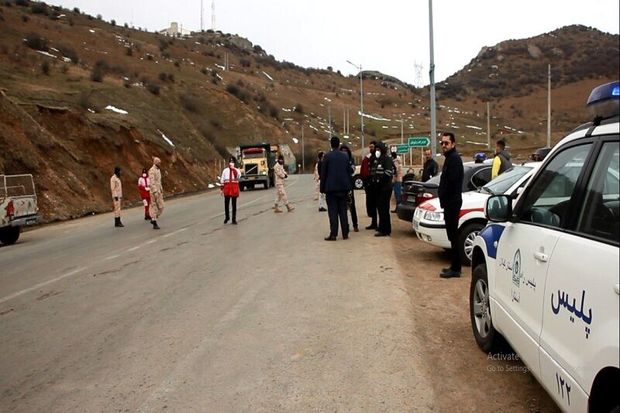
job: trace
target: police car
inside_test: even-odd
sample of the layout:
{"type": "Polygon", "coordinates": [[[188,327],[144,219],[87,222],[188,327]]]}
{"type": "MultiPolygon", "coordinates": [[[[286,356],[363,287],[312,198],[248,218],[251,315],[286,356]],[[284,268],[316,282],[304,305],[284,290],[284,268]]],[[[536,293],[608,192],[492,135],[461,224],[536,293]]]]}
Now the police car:
{"type": "Polygon", "coordinates": [[[472,255],[472,279],[470,289],[470,315],[473,333],[478,346],[485,352],[495,351],[505,338],[563,411],[571,412],[620,412],[619,284],[620,206],[619,114],[620,82],[613,82],[594,88],[588,100],[588,107],[593,110],[593,121],[576,129],[554,147],[513,205],[513,197],[505,195],[493,195],[487,201],[485,215],[490,222],[475,239],[472,255]]]}
{"type": "MultiPolygon", "coordinates": [[[[462,194],[462,205],[459,213],[458,230],[458,241],[459,253],[464,265],[470,265],[474,239],[487,222],[484,213],[485,201],[493,194],[511,194],[515,197],[518,192],[524,186],[539,167],[539,163],[527,163],[523,165],[515,166],[476,191],[470,191],[462,194]]],[[[439,198],[434,198],[423,203],[415,210],[412,222],[413,229],[420,240],[445,249],[451,249],[451,244],[446,233],[443,209],[441,208],[439,198]]]]}

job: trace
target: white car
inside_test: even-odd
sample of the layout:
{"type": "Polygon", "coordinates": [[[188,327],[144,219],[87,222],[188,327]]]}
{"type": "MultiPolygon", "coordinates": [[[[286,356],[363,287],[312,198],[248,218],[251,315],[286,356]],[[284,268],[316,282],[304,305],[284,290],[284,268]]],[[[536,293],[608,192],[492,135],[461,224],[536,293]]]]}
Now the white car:
{"type": "MultiPolygon", "coordinates": [[[[462,193],[463,202],[460,213],[458,225],[459,230],[458,241],[461,258],[465,265],[470,265],[474,239],[487,223],[484,211],[487,199],[492,195],[499,194],[506,194],[516,199],[519,188],[523,187],[541,164],[537,162],[513,167],[511,170],[507,171],[478,190],[462,193]]],[[[445,249],[450,249],[451,245],[446,232],[443,211],[438,198],[434,198],[421,204],[415,211],[412,222],[414,230],[420,240],[445,249]]]]}
{"type": "Polygon", "coordinates": [[[511,197],[504,195],[491,196],[487,201],[486,215],[490,222],[475,239],[472,257],[472,277],[470,289],[470,315],[473,334],[478,345],[485,352],[494,351],[504,337],[562,410],[569,412],[620,412],[619,284],[620,234],[620,148],[619,106],[620,82],[614,82],[594,89],[587,104],[594,111],[594,121],[577,128],[554,147],[522,192],[514,206],[511,197]]]}

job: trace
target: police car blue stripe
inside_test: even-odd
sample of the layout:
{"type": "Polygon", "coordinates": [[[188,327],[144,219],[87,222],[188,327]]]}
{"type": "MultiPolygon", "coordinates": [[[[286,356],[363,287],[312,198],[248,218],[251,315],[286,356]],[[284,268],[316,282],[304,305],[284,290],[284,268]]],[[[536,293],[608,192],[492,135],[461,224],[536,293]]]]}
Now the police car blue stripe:
{"type": "Polygon", "coordinates": [[[497,245],[505,228],[503,225],[495,224],[488,224],[479,234],[483,239],[486,245],[487,251],[487,255],[491,258],[496,259],[497,251],[497,245]]]}

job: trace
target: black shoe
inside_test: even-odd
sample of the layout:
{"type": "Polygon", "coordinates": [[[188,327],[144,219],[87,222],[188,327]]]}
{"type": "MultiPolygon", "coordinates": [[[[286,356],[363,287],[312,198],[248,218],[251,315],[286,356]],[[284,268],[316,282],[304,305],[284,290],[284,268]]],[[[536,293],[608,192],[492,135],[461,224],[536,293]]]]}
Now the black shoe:
{"type": "Polygon", "coordinates": [[[338,237],[334,236],[331,235],[323,239],[326,241],[336,241],[338,237]]]}
{"type": "Polygon", "coordinates": [[[232,223],[232,225],[237,225],[237,221],[235,220],[233,220],[232,223]]]}
{"type": "Polygon", "coordinates": [[[343,240],[347,240],[349,238],[348,233],[347,235],[343,235],[343,240]]]}
{"type": "Polygon", "coordinates": [[[449,271],[440,273],[440,277],[443,278],[457,278],[461,276],[461,272],[459,271],[455,271],[451,269],[449,271]]]}
{"type": "Polygon", "coordinates": [[[324,212],[328,210],[325,208],[319,208],[319,212],[324,212]]]}
{"type": "Polygon", "coordinates": [[[151,219],[151,217],[147,215],[144,217],[145,222],[146,221],[150,221],[151,219]]]}
{"type": "Polygon", "coordinates": [[[224,223],[225,224],[227,224],[229,222],[229,218],[225,218],[224,223]]]}
{"type": "Polygon", "coordinates": [[[115,218],[115,225],[113,226],[118,227],[124,227],[124,225],[122,223],[120,218],[115,218]]]}
{"type": "Polygon", "coordinates": [[[355,226],[354,228],[354,232],[359,232],[359,230],[358,226],[355,226]]]}
{"type": "Polygon", "coordinates": [[[155,220],[152,220],[151,222],[153,226],[154,231],[155,230],[159,230],[160,228],[155,220]]]}
{"type": "Polygon", "coordinates": [[[378,237],[386,237],[391,235],[389,234],[387,234],[382,232],[378,232],[373,236],[378,237]]]}
{"type": "Polygon", "coordinates": [[[375,225],[370,225],[365,228],[367,230],[376,230],[377,228],[377,226],[375,225]]]}
{"type": "Polygon", "coordinates": [[[444,267],[441,271],[441,273],[445,273],[450,272],[453,270],[449,267],[445,268],[444,267]]]}

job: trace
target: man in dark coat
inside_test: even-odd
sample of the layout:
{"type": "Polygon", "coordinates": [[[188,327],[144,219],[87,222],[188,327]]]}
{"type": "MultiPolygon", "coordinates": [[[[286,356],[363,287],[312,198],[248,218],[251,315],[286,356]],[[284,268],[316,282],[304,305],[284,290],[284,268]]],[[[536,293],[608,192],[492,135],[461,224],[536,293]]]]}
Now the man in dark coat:
{"type": "Polygon", "coordinates": [[[393,179],[395,172],[394,164],[392,158],[388,153],[386,145],[382,142],[376,144],[376,151],[375,155],[376,159],[371,168],[371,180],[376,193],[376,206],[378,214],[378,224],[376,236],[391,236],[390,202],[392,191],[393,179]]]}
{"type": "Polygon", "coordinates": [[[458,224],[460,211],[462,204],[462,188],[464,176],[463,164],[460,156],[456,150],[456,144],[454,134],[447,132],[442,135],[441,140],[441,144],[445,159],[439,184],[438,195],[440,201],[440,205],[444,211],[444,219],[448,238],[451,243],[451,266],[442,270],[439,277],[443,278],[460,277],[461,271],[461,258],[458,243],[458,224]]]}
{"type": "Polygon", "coordinates": [[[372,165],[376,162],[375,151],[375,141],[371,141],[369,144],[369,152],[362,161],[360,171],[360,175],[363,181],[366,198],[366,208],[367,214],[371,219],[371,224],[365,228],[369,230],[377,229],[376,189],[372,182],[370,174],[372,165]]]}
{"type": "Polygon", "coordinates": [[[426,149],[425,154],[425,158],[426,160],[423,166],[423,171],[421,181],[425,182],[438,174],[439,167],[437,163],[434,159],[431,151],[426,149]]]}
{"type": "Polygon", "coordinates": [[[320,183],[320,192],[326,194],[327,205],[330,224],[330,235],[324,239],[327,241],[336,241],[338,232],[338,219],[340,223],[343,239],[348,239],[349,229],[347,211],[347,198],[348,194],[352,189],[352,183],[351,176],[353,172],[347,154],[339,150],[340,140],[336,137],[332,137],[330,143],[331,147],[331,151],[324,156],[321,166],[320,183]]]}

